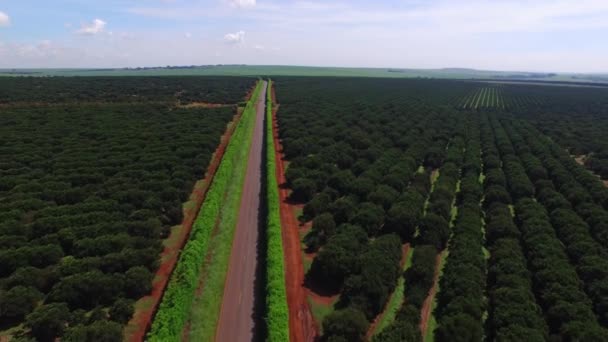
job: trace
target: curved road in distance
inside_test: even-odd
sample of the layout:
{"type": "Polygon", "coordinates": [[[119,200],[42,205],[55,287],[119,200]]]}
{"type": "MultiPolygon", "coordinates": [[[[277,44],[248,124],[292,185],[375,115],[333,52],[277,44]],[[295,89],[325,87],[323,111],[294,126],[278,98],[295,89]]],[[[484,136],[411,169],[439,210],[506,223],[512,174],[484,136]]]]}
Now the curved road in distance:
{"type": "Polygon", "coordinates": [[[255,291],[256,273],[258,258],[257,246],[258,242],[259,222],[262,161],[264,129],[265,106],[267,82],[264,81],[257,103],[255,125],[249,154],[245,179],[240,206],[226,279],[220,315],[216,331],[215,340],[221,342],[245,342],[254,340],[255,324],[255,291]]]}

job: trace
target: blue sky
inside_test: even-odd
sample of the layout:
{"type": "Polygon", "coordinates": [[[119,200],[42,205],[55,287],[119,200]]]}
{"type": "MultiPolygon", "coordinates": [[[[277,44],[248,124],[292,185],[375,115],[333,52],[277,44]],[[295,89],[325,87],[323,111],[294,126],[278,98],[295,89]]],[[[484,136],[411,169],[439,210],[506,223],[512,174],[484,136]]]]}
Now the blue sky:
{"type": "Polygon", "coordinates": [[[608,72],[608,0],[378,0],[374,1],[350,0],[105,0],[0,0],[0,68],[41,67],[110,67],[207,64],[253,64],[425,68],[460,67],[500,70],[583,72],[608,72]]]}

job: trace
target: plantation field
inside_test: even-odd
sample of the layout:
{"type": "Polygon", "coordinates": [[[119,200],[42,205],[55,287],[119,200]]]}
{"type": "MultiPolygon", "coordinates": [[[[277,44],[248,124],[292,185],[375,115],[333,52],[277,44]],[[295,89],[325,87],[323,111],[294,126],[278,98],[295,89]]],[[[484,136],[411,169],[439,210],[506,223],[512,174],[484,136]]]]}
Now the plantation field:
{"type": "MultiPolygon", "coordinates": [[[[315,310],[319,310],[317,298],[340,298],[335,304],[327,299],[326,315],[317,325],[324,338],[351,341],[366,340],[371,322],[381,319],[381,328],[372,341],[469,340],[604,340],[608,338],[606,273],[593,271],[608,269],[608,189],[570,155],[590,154],[586,158],[600,160],[604,138],[600,133],[608,113],[608,90],[521,84],[494,85],[464,81],[312,78],[275,78],[280,138],[287,163],[286,186],[291,189],[290,202],[302,204],[301,227],[312,227],[302,240],[302,246],[313,259],[303,285],[315,310]],[[408,243],[413,249],[410,266],[402,270],[402,245],[408,243]],[[575,132],[589,132],[587,137],[576,141],[575,132]],[[567,112],[577,115],[568,119],[567,112]]],[[[286,265],[288,279],[292,265],[286,265]]]]}
{"type": "Polygon", "coordinates": [[[244,109],[242,116],[229,143],[194,225],[192,233],[182,252],[181,256],[155,317],[148,337],[150,341],[178,340],[183,336],[197,340],[213,340],[219,316],[230,255],[246,172],[249,149],[252,139],[256,115],[255,106],[263,83],[258,82],[251,98],[244,109]]]}
{"type": "Polygon", "coordinates": [[[363,77],[386,78],[424,78],[447,79],[481,79],[499,82],[510,82],[519,80],[526,82],[556,82],[602,84],[608,83],[608,74],[583,74],[553,73],[518,72],[481,70],[461,68],[425,69],[391,68],[321,67],[309,66],[267,65],[206,65],[204,66],[191,66],[157,67],[118,69],[9,69],[0,69],[0,76],[26,76],[33,77],[56,76],[243,76],[266,77],[289,76],[326,77],[363,77]]]}
{"type": "Polygon", "coordinates": [[[485,88],[476,89],[462,101],[461,106],[464,109],[493,108],[505,108],[505,104],[502,98],[502,93],[500,87],[483,87],[485,88]]]}
{"type": "Polygon", "coordinates": [[[44,341],[61,335],[64,341],[100,340],[122,340],[124,326],[133,314],[135,301],[150,293],[165,239],[174,231],[179,231],[187,207],[181,205],[187,202],[197,180],[202,179],[213,154],[229,122],[236,113],[236,103],[242,101],[254,83],[253,79],[190,78],[148,79],[49,78],[41,79],[0,78],[0,195],[0,336],[29,337],[44,341]],[[231,105],[219,108],[179,108],[176,104],[196,101],[214,102],[231,105]]]}
{"type": "Polygon", "coordinates": [[[608,88],[389,77],[276,77],[267,81],[244,77],[131,77],[0,78],[0,339],[52,341],[57,336],[63,341],[177,340],[210,341],[226,336],[245,336],[272,341],[342,340],[351,341],[608,341],[608,186],[608,88]]]}

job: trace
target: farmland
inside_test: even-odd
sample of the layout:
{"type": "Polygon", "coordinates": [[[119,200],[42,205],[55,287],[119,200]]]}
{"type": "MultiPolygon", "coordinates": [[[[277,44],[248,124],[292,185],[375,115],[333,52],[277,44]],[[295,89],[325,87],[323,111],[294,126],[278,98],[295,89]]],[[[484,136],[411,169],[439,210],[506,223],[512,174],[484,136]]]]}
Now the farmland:
{"type": "Polygon", "coordinates": [[[222,296],[226,277],[239,206],[246,174],[247,162],[256,120],[255,104],[259,95],[262,85],[258,83],[251,100],[248,102],[216,174],[194,225],[192,234],[186,244],[155,318],[149,336],[152,341],[178,340],[184,334],[192,338],[208,340],[212,339],[220,312],[222,296]],[[187,325],[188,321],[195,322],[187,325]]]}
{"type": "MultiPolygon", "coordinates": [[[[605,274],[607,268],[608,190],[600,180],[605,152],[605,134],[601,134],[608,108],[608,90],[517,84],[495,84],[430,80],[276,78],[279,134],[285,165],[285,185],[290,189],[288,202],[301,223],[284,228],[298,230],[302,248],[301,264],[312,258],[301,287],[315,322],[316,334],[332,340],[416,341],[489,340],[606,340],[607,336],[605,274]],[[404,268],[403,261],[411,247],[410,263],[404,268]]],[[[286,264],[288,283],[293,265],[286,264]]],[[[306,330],[304,321],[291,323],[306,330]]]]}
{"type": "Polygon", "coordinates": [[[176,236],[188,231],[180,224],[192,215],[189,197],[197,181],[202,179],[223,134],[236,112],[237,103],[242,101],[254,83],[254,79],[108,79],[87,78],[71,79],[23,79],[0,79],[2,91],[0,123],[1,138],[0,233],[2,248],[0,255],[0,309],[2,335],[31,336],[39,340],[51,340],[58,335],[69,341],[92,339],[121,340],[124,327],[136,309],[143,309],[138,300],[147,295],[162,280],[158,277],[167,261],[161,254],[163,248],[175,248],[176,236]],[[199,102],[231,104],[220,108],[179,108],[176,103],[199,102]]]}
{"type": "Polygon", "coordinates": [[[608,88],[427,79],[276,76],[271,80],[236,77],[126,77],[0,78],[0,335],[18,339],[81,341],[170,341],[257,340],[280,341],[483,341],[608,340],[608,137],[608,88]]]}

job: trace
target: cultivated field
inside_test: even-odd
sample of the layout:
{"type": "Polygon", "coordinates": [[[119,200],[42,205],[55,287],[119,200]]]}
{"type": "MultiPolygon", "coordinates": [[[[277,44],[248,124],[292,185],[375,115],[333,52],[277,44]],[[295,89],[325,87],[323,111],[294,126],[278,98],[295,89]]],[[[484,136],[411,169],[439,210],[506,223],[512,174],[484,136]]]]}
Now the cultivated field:
{"type": "Polygon", "coordinates": [[[17,78],[0,80],[0,240],[0,307],[1,335],[30,336],[40,340],[51,340],[56,336],[63,336],[63,340],[78,341],[95,339],[122,340],[124,327],[134,314],[142,321],[134,320],[124,334],[143,336],[153,308],[157,303],[195,216],[206,186],[202,180],[223,134],[237,110],[236,102],[241,102],[254,84],[254,79],[100,78],[56,79],[17,78]],[[212,102],[234,105],[220,108],[179,108],[177,103],[212,102]]]}
{"type": "Polygon", "coordinates": [[[320,77],[275,77],[271,80],[239,77],[169,77],[0,78],[0,339],[53,341],[57,336],[63,341],[385,341],[608,341],[608,189],[603,181],[608,178],[608,89],[432,79],[320,77]]]}
{"type": "MultiPolygon", "coordinates": [[[[606,230],[608,226],[608,191],[594,174],[584,169],[568,154],[574,143],[564,136],[571,121],[559,116],[564,111],[584,112],[587,125],[593,118],[606,116],[608,90],[527,85],[494,85],[452,81],[361,80],[276,78],[279,136],[284,147],[286,186],[290,187],[289,208],[301,222],[285,228],[299,231],[302,247],[299,259],[307,273],[301,295],[306,297],[318,334],[330,339],[387,341],[422,340],[527,340],[542,341],[554,338],[569,340],[603,340],[608,338],[604,286],[608,275],[594,270],[608,269],[606,230]],[[563,111],[554,112],[558,105],[567,105],[563,111]]],[[[585,139],[601,146],[600,129],[578,123],[572,129],[598,131],[597,137],[585,139]]],[[[288,263],[287,278],[293,273],[288,263]]],[[[308,340],[300,335],[295,340],[308,340]]]]}

